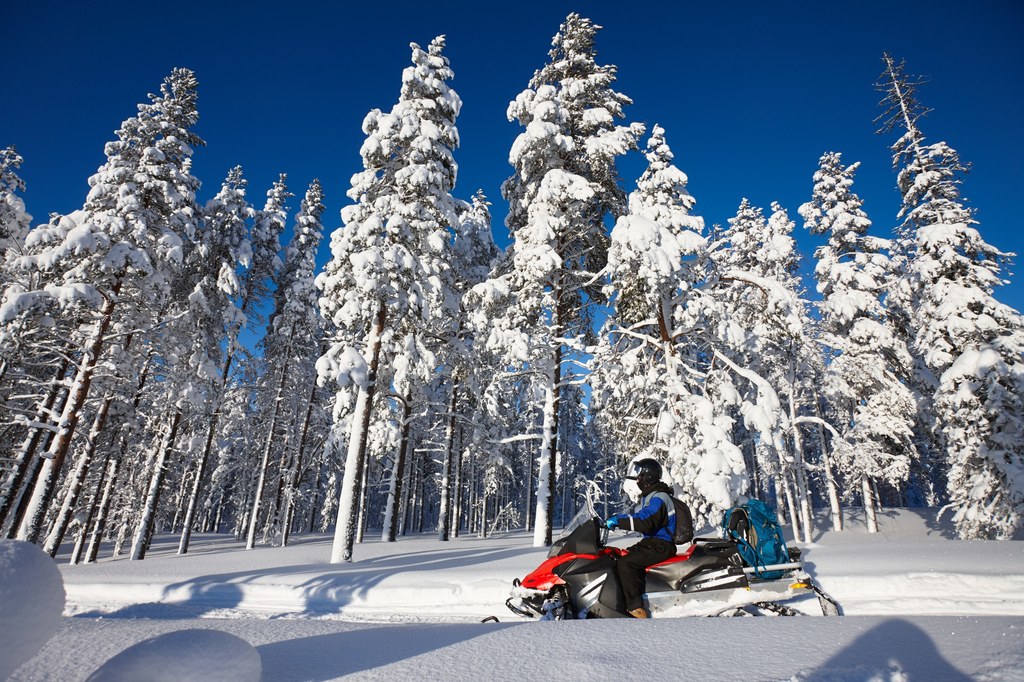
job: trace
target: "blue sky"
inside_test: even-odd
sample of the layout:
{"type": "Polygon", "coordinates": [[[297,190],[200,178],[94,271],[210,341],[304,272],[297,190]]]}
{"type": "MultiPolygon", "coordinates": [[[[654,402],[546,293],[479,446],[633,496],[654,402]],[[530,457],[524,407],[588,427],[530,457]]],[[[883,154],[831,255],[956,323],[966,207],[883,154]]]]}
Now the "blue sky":
{"type": "MultiPolygon", "coordinates": [[[[4,9],[6,69],[0,84],[0,147],[14,144],[25,160],[19,174],[27,182],[26,205],[39,223],[51,212],[67,212],[82,206],[89,177],[104,160],[103,145],[175,66],[193,68],[200,83],[198,132],[208,144],[195,153],[195,171],[203,182],[202,201],[212,197],[231,166],[243,165],[252,202],[259,205],[278,172],[288,172],[294,210],[311,179],[320,177],[326,194],[325,231],[337,229],[351,174],[359,169],[362,119],[371,108],[389,109],[398,98],[401,70],[410,63],[409,42],[425,45],[437,34],[446,34],[455,87],[463,100],[457,195],[467,199],[481,187],[493,202],[496,238],[507,244],[499,185],[511,173],[506,157],[519,128],[505,119],[507,105],[546,61],[550,40],[569,11],[578,11],[604,27],[597,40],[599,62],[619,66],[618,90],[634,99],[628,119],[662,125],[707,225],[727,222],[744,196],[765,209],[778,200],[799,223],[796,208],[810,197],[811,177],[822,151],[842,151],[845,162],[862,161],[855,186],[879,236],[890,236],[899,204],[888,148],[895,138],[874,133],[880,95],[874,90],[884,50],[907,62],[907,71],[930,78],[919,97],[933,111],[921,124],[929,141],[948,141],[973,168],[963,187],[988,242],[1005,251],[1024,252],[1019,216],[1024,175],[1024,144],[1020,124],[1024,93],[1024,4],[1018,0],[926,1],[664,3],[580,1],[350,3],[298,0],[275,2],[64,2],[9,2],[4,9]]],[[[1024,310],[1024,277],[1010,276],[1014,283],[997,291],[999,300],[1024,310]]],[[[619,166],[628,185],[643,169],[643,159],[637,153],[619,166]]],[[[800,230],[800,247],[809,257],[817,242],[800,230]]]]}

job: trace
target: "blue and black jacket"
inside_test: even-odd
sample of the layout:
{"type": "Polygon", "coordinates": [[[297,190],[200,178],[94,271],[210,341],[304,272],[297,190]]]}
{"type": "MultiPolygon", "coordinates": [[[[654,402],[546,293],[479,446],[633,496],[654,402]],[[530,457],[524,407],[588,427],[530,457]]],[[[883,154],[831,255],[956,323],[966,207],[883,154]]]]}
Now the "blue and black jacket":
{"type": "Polygon", "coordinates": [[[614,516],[620,529],[639,532],[648,538],[657,538],[673,544],[676,525],[675,507],[672,501],[672,489],[663,482],[659,481],[645,494],[641,498],[632,514],[614,516]]]}

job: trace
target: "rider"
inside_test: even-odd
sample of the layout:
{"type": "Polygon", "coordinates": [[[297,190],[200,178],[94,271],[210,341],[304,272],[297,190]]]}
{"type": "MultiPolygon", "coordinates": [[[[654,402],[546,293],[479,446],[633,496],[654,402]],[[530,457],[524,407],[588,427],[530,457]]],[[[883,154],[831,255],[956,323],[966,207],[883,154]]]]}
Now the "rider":
{"type": "Polygon", "coordinates": [[[663,467],[655,460],[650,458],[642,458],[631,463],[628,468],[623,487],[633,500],[640,497],[633,514],[612,516],[605,523],[606,527],[640,532],[645,537],[629,548],[627,553],[616,562],[616,568],[625,599],[627,613],[637,618],[648,618],[649,614],[642,603],[645,589],[645,569],[676,555],[676,546],[673,540],[676,520],[671,488],[661,480],[663,467]]]}

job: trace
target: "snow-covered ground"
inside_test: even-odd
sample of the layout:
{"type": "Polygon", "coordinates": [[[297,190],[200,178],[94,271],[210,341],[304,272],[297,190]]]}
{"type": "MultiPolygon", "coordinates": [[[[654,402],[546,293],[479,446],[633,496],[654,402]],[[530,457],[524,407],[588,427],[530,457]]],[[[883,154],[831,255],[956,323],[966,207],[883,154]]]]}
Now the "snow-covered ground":
{"type": "MultiPolygon", "coordinates": [[[[194,536],[189,555],[176,556],[177,537],[158,537],[145,561],[107,560],[88,566],[59,565],[67,597],[62,624],[39,653],[15,671],[10,680],[111,680],[254,679],[261,667],[263,680],[404,679],[501,680],[635,678],[723,680],[1024,680],[1024,542],[957,542],[930,510],[889,510],[883,516],[879,535],[867,535],[855,518],[845,533],[819,532],[815,543],[801,546],[809,573],[842,605],[844,617],[824,618],[813,599],[795,603],[809,617],[717,618],[684,617],[701,610],[702,603],[654,601],[652,621],[527,622],[503,607],[513,579],[532,571],[545,555],[525,532],[488,538],[462,537],[443,544],[430,535],[357,545],[352,564],[329,565],[330,537],[302,536],[287,548],[267,547],[250,550],[222,536],[194,536]],[[479,622],[492,614],[501,622],[479,622]]],[[[0,626],[8,632],[9,620],[18,590],[7,589],[0,610],[0,626]]],[[[14,580],[30,588],[33,578],[18,575],[14,580]]]]}

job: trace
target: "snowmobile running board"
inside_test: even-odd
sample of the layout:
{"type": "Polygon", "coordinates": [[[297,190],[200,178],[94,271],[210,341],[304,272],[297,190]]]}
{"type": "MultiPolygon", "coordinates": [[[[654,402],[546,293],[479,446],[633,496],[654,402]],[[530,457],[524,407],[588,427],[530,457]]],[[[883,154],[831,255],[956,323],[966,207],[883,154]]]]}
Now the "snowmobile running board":
{"type": "Polygon", "coordinates": [[[780,570],[786,570],[799,569],[803,566],[802,562],[791,562],[793,563],[776,564],[759,567],[744,567],[743,572],[747,574],[758,574],[762,572],[780,570]]]}

